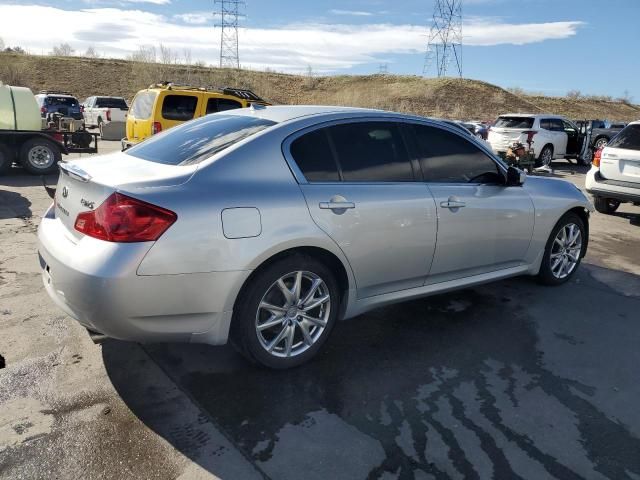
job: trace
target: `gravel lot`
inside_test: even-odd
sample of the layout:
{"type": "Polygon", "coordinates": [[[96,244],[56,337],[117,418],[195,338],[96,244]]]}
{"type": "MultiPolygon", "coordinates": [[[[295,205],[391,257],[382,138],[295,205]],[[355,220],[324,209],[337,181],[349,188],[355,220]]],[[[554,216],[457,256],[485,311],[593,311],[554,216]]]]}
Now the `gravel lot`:
{"type": "MultiPolygon", "coordinates": [[[[38,179],[15,168],[0,180],[0,351],[7,365],[0,372],[0,479],[101,478],[226,478],[330,479],[347,478],[640,478],[640,315],[640,208],[624,204],[615,216],[592,214],[589,252],[576,278],[559,288],[543,287],[524,277],[384,308],[339,324],[323,354],[313,363],[289,372],[273,372],[251,367],[229,347],[186,345],[143,346],[114,341],[94,346],[84,329],[61,313],[45,294],[39,274],[35,233],[41,215],[50,202],[38,179]]],[[[585,168],[558,161],[555,174],[583,187],[585,168]]],[[[118,142],[101,142],[101,152],[120,149],[118,142]]]]}

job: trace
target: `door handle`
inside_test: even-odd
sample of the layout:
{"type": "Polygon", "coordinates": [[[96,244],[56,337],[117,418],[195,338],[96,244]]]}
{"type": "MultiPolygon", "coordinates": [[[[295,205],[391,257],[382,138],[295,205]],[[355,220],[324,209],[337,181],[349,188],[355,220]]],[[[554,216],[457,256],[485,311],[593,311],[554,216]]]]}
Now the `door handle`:
{"type": "Polygon", "coordinates": [[[444,201],[439,204],[443,208],[447,208],[452,209],[465,207],[466,206],[466,202],[447,200],[449,201],[444,201]]]}
{"type": "Polygon", "coordinates": [[[319,209],[328,209],[332,210],[343,209],[351,209],[355,208],[355,203],[346,201],[331,201],[327,202],[319,202],[319,209]]]}

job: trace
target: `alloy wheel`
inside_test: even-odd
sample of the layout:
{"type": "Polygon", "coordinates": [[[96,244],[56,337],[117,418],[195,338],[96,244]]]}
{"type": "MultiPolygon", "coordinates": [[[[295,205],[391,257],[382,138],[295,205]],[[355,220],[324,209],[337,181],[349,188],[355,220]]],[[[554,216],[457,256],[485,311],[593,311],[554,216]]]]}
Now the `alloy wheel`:
{"type": "Polygon", "coordinates": [[[546,147],[543,151],[541,155],[541,160],[543,165],[546,166],[550,165],[552,160],[552,152],[550,148],[546,147]]]}
{"type": "Polygon", "coordinates": [[[278,357],[293,357],[301,354],[313,346],[321,336],[328,324],[331,306],[331,296],[327,284],[317,274],[307,271],[295,271],[282,276],[269,287],[259,303],[255,319],[255,330],[261,346],[271,355],[278,357]]]}
{"type": "Polygon", "coordinates": [[[550,254],[550,263],[551,273],[558,279],[566,278],[576,267],[579,261],[582,247],[582,237],[580,227],[573,223],[568,223],[559,230],[553,242],[550,254]]]}

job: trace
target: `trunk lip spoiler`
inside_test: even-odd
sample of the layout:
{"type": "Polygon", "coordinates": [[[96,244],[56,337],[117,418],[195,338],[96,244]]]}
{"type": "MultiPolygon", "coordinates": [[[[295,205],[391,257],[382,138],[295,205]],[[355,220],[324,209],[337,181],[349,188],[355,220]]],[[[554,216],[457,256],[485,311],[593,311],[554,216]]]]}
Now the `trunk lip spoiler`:
{"type": "Polygon", "coordinates": [[[83,182],[89,182],[92,177],[85,171],[79,167],[75,165],[66,163],[59,163],[58,165],[60,170],[70,176],[79,180],[83,182]]]}

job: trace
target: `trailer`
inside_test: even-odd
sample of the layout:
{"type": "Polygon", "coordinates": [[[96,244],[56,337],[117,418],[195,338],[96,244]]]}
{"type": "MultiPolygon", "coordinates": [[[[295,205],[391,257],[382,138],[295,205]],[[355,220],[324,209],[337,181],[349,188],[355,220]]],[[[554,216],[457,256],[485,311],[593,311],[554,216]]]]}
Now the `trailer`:
{"type": "Polygon", "coordinates": [[[62,160],[62,155],[73,153],[98,153],[98,134],[90,133],[83,129],[74,131],[73,120],[56,113],[48,118],[42,118],[35,98],[29,89],[0,84],[0,174],[4,173],[13,163],[19,164],[29,172],[36,175],[43,175],[57,172],[57,163],[62,160]]]}

